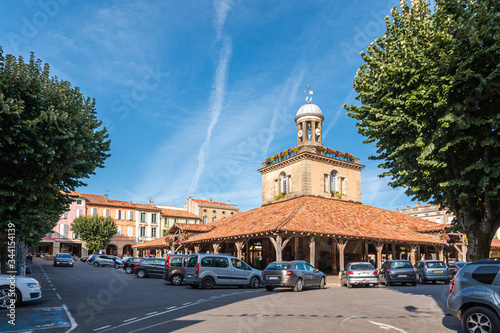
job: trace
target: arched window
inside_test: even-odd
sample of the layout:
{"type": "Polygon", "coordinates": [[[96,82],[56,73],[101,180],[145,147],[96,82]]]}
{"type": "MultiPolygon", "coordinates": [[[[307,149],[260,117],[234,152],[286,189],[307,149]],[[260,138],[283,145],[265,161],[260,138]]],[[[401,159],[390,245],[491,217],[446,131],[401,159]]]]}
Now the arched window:
{"type": "Polygon", "coordinates": [[[330,191],[336,191],[336,181],[337,175],[335,171],[332,171],[330,174],[330,191]]]}
{"type": "Polygon", "coordinates": [[[280,193],[287,193],[287,177],[285,173],[283,172],[282,172],[279,177],[280,185],[279,187],[280,193]]]}

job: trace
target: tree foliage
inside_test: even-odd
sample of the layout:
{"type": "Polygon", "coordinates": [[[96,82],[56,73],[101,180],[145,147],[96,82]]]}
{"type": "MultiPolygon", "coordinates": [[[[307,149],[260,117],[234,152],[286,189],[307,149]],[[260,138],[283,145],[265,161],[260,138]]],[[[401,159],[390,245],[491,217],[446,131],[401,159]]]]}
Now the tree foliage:
{"type": "Polygon", "coordinates": [[[32,54],[27,64],[22,57],[16,58],[11,55],[4,55],[0,46],[0,171],[0,226],[3,230],[9,222],[15,223],[16,236],[34,245],[55,226],[62,212],[66,210],[71,199],[66,193],[84,184],[82,180],[93,174],[95,169],[104,166],[104,161],[109,156],[110,144],[106,130],[96,117],[95,102],[83,96],[77,87],[72,87],[70,83],[49,75],[49,64],[44,64],[32,54]]]}
{"type": "Polygon", "coordinates": [[[94,216],[81,216],[75,219],[72,224],[71,229],[74,233],[86,243],[86,247],[91,253],[95,253],[100,250],[105,248],[109,243],[111,237],[117,233],[117,227],[114,221],[111,217],[100,217],[96,215],[94,216]]]}
{"type": "Polygon", "coordinates": [[[500,70],[500,19],[498,1],[490,0],[436,0],[432,11],[428,1],[416,0],[409,5],[402,0],[400,12],[395,6],[391,11],[392,19],[386,17],[386,32],[369,45],[366,52],[360,52],[364,62],[357,71],[354,84],[361,105],[345,105],[349,116],[356,118],[358,131],[367,138],[364,142],[375,143],[378,154],[369,158],[384,161],[378,166],[385,169],[380,177],[390,177],[390,186],[406,188],[406,194],[422,201],[430,201],[449,208],[457,217],[456,221],[469,237],[469,258],[476,259],[488,256],[492,236],[500,225],[500,138],[499,134],[500,116],[500,83],[498,77],[500,70]]]}

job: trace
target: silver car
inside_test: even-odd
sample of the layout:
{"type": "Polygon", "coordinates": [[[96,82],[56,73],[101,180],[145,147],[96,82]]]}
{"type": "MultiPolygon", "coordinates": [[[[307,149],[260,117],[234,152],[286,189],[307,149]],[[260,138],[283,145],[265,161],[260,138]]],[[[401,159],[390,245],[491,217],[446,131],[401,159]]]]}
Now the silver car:
{"type": "Polygon", "coordinates": [[[113,256],[109,255],[96,255],[93,261],[92,262],[93,266],[97,267],[102,266],[114,266],[115,264],[115,262],[113,256]]]}
{"type": "Polygon", "coordinates": [[[442,281],[447,285],[450,281],[450,274],[448,268],[444,262],[439,260],[421,260],[423,261],[418,261],[415,265],[417,280],[420,284],[430,281],[435,284],[438,281],[442,281]]]}
{"type": "Polygon", "coordinates": [[[288,287],[295,291],[299,292],[308,287],[317,287],[321,289],[325,288],[326,282],[326,278],[325,274],[306,262],[301,260],[296,261],[279,261],[270,263],[262,273],[262,282],[267,291],[272,291],[277,287],[288,287]]]}
{"type": "Polygon", "coordinates": [[[341,282],[342,286],[346,286],[351,289],[353,285],[362,285],[366,286],[373,285],[374,287],[378,287],[379,281],[378,272],[371,263],[367,262],[354,262],[346,265],[345,269],[342,271],[341,278],[341,282]]]}
{"type": "Polygon", "coordinates": [[[224,254],[194,254],[189,256],[184,277],[184,282],[194,288],[201,287],[205,289],[210,289],[216,285],[230,285],[242,287],[247,286],[254,288],[258,288],[260,284],[261,271],[252,268],[244,262],[236,257],[224,254]]]}

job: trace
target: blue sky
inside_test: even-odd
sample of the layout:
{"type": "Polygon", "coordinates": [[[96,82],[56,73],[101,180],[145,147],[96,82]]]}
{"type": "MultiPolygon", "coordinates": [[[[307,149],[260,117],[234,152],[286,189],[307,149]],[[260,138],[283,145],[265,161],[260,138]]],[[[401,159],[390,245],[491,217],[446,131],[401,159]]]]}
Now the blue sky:
{"type": "Polygon", "coordinates": [[[377,163],[367,158],[376,152],[374,145],[363,144],[363,137],[357,133],[354,120],[347,116],[342,103],[354,103],[356,94],[352,87],[355,73],[361,62],[360,52],[378,36],[385,34],[384,18],[399,1],[340,0],[334,1],[111,1],[26,0],[3,2],[0,11],[0,44],[5,52],[27,58],[32,50],[38,58],[50,64],[52,74],[81,88],[84,95],[96,99],[98,116],[109,130],[112,156],[106,161],[106,167],[86,180],[88,186],[77,189],[83,193],[109,194],[110,198],[145,203],[151,198],[158,204],[182,206],[188,196],[238,204],[244,211],[261,205],[261,175],[257,171],[267,157],[296,145],[294,115],[305,102],[307,84],[314,92],[313,102],[321,108],[325,117],[323,142],[325,146],[351,153],[366,166],[362,173],[362,203],[392,210],[414,204],[401,190],[387,187],[387,179],[379,179],[377,163]]]}

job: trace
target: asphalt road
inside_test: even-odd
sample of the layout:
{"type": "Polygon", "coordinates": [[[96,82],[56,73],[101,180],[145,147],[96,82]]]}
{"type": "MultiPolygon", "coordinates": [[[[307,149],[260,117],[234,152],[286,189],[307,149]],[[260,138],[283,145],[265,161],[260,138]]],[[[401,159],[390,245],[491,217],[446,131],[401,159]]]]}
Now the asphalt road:
{"type": "Polygon", "coordinates": [[[447,315],[446,302],[449,286],[444,284],[371,288],[351,288],[333,287],[322,290],[308,290],[298,293],[282,289],[268,292],[264,289],[215,288],[211,290],[193,289],[184,285],[176,287],[158,278],[141,279],[110,267],[95,267],[79,261],[72,267],[53,267],[51,261],[37,259],[34,263],[32,277],[37,279],[42,285],[43,296],[41,300],[26,303],[17,309],[18,326],[8,327],[8,331],[35,331],[49,328],[51,332],[168,332],[172,331],[189,332],[219,332],[223,331],[238,332],[302,332],[306,331],[323,332],[462,332],[459,321],[447,315]]]}

